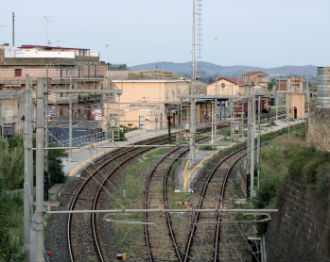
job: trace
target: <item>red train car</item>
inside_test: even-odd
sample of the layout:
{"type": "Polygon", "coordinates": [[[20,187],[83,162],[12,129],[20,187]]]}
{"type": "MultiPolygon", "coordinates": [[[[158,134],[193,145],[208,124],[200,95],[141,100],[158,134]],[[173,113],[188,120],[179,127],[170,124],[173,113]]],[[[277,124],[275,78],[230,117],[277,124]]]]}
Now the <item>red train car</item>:
{"type": "MultiPolygon", "coordinates": [[[[246,101],[239,100],[234,102],[234,110],[235,114],[242,114],[242,110],[245,115],[249,114],[248,113],[248,102],[246,101]]],[[[268,98],[262,97],[261,100],[261,112],[264,113],[268,113],[270,110],[269,100],[268,98]]],[[[255,108],[257,114],[258,111],[258,101],[256,98],[256,103],[255,108]]]]}

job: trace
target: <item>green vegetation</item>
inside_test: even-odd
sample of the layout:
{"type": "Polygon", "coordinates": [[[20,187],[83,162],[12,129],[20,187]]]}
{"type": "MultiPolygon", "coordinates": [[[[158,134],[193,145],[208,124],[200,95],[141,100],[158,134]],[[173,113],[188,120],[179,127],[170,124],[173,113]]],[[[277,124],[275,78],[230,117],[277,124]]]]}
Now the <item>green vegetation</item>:
{"type": "MultiPolygon", "coordinates": [[[[164,154],[170,150],[170,148],[158,148],[144,154],[135,160],[125,171],[126,175],[121,177],[119,182],[116,186],[116,191],[113,195],[112,208],[143,208],[144,178],[144,177],[160,156],[164,154]]],[[[112,230],[113,230],[117,245],[122,252],[127,251],[139,255],[142,251],[138,248],[136,236],[143,236],[142,228],[140,224],[128,224],[132,222],[142,223],[143,219],[143,215],[139,214],[130,214],[132,215],[110,216],[115,220],[122,220],[125,222],[117,223],[112,223],[112,230]]]]}
{"type": "Polygon", "coordinates": [[[190,203],[189,198],[190,200],[191,194],[192,193],[182,192],[175,192],[174,184],[174,180],[170,178],[168,181],[167,189],[168,191],[168,198],[169,208],[176,209],[184,208],[186,205],[186,204],[190,203]]]}
{"type": "Polygon", "coordinates": [[[120,128],[119,141],[125,141],[128,139],[125,136],[126,133],[136,130],[138,130],[138,128],[136,127],[132,127],[132,124],[129,123],[126,127],[125,125],[120,125],[120,128]]]}
{"type": "Polygon", "coordinates": [[[292,157],[292,160],[289,166],[289,170],[290,178],[295,181],[304,186],[309,188],[314,197],[318,198],[327,199],[329,192],[329,185],[330,165],[329,161],[330,157],[330,153],[325,151],[319,151],[314,148],[316,147],[298,147],[292,157]]]}
{"type": "Polygon", "coordinates": [[[215,149],[211,146],[205,145],[207,146],[202,146],[198,148],[201,150],[210,151],[215,149]]]}
{"type": "MultiPolygon", "coordinates": [[[[304,187],[310,192],[312,197],[319,200],[328,199],[330,182],[330,166],[329,162],[330,156],[330,152],[319,151],[312,147],[306,146],[305,142],[306,128],[304,124],[301,129],[293,128],[290,137],[284,135],[274,139],[272,143],[263,147],[261,157],[260,187],[257,193],[256,197],[252,198],[248,205],[255,208],[274,208],[281,204],[279,195],[281,191],[283,183],[289,179],[304,187]]],[[[264,233],[267,227],[267,223],[258,224],[258,230],[260,234],[264,233]]],[[[286,129],[280,132],[288,132],[286,129]]],[[[324,203],[326,201],[319,201],[324,203]]],[[[270,135],[265,135],[269,137],[270,135]]]]}
{"type": "Polygon", "coordinates": [[[108,70],[127,70],[128,68],[126,64],[115,64],[107,63],[108,70]]]}
{"type": "MultiPolygon", "coordinates": [[[[5,139],[0,139],[0,261],[23,261],[25,256],[23,252],[23,206],[22,191],[24,180],[24,148],[22,136],[15,136],[5,139]]],[[[49,165],[50,185],[65,181],[65,177],[62,168],[62,163],[60,157],[66,156],[66,153],[62,150],[50,150],[48,155],[49,165]]]]}
{"type": "Polygon", "coordinates": [[[24,254],[22,250],[23,244],[23,238],[24,234],[23,229],[23,202],[20,193],[10,193],[7,191],[18,189],[23,187],[24,179],[24,155],[22,137],[14,137],[7,139],[1,139],[0,142],[0,261],[23,261],[24,257],[24,254]]]}
{"type": "Polygon", "coordinates": [[[19,193],[11,194],[1,191],[0,200],[0,261],[24,261],[25,255],[22,248],[24,243],[23,216],[23,201],[21,196],[19,193]]]}
{"type": "MultiPolygon", "coordinates": [[[[66,179],[66,177],[63,171],[62,166],[62,162],[61,157],[66,157],[67,153],[63,150],[49,150],[48,153],[48,161],[49,181],[49,185],[50,187],[56,183],[64,183],[66,179]]],[[[55,147],[58,146],[54,143],[50,143],[49,146],[51,147],[55,147]]]]}
{"type": "Polygon", "coordinates": [[[269,82],[267,87],[268,91],[272,91],[273,89],[274,83],[273,82],[269,82]]]}
{"type": "Polygon", "coordinates": [[[271,121],[271,122],[266,125],[266,127],[271,127],[276,126],[276,124],[274,120],[271,121]]]}

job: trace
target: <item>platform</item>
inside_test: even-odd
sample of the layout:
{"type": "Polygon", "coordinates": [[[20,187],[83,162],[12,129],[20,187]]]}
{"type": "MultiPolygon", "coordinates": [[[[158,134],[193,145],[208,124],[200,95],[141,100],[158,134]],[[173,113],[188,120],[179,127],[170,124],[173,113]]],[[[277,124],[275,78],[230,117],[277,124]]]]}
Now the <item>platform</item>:
{"type": "MultiPolygon", "coordinates": [[[[195,153],[196,157],[195,163],[191,164],[189,159],[189,155],[187,153],[183,161],[180,161],[175,173],[175,192],[190,192],[193,190],[192,185],[195,179],[198,175],[200,171],[215,155],[221,151],[234,146],[243,141],[236,141],[230,142],[222,141],[220,140],[224,137],[220,136],[216,138],[215,144],[221,144],[213,150],[200,150],[197,148],[195,153]]],[[[266,124],[262,124],[261,129],[261,135],[277,131],[284,128],[289,126],[293,126],[304,122],[306,120],[297,120],[293,121],[281,120],[276,121],[276,126],[272,126],[270,127],[266,124]]],[[[255,137],[257,137],[257,128],[255,137]]]]}
{"type": "MultiPolygon", "coordinates": [[[[80,149],[73,150],[72,155],[72,161],[69,160],[69,157],[62,158],[63,166],[63,170],[66,175],[72,177],[79,175],[79,171],[87,167],[91,163],[97,159],[110,152],[116,149],[114,148],[94,148],[98,145],[103,147],[112,146],[122,146],[132,144],[137,142],[143,140],[162,135],[167,134],[167,130],[150,131],[140,130],[136,132],[134,131],[126,134],[127,141],[118,141],[114,142],[104,141],[91,145],[85,147],[80,149]]],[[[180,129],[173,129],[172,132],[176,132],[180,129]]]]}

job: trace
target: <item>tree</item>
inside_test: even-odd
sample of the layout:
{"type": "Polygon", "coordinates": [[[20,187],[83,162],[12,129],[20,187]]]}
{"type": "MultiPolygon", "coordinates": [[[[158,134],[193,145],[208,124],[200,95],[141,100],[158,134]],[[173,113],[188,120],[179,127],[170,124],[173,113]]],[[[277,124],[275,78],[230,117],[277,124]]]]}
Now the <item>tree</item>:
{"type": "Polygon", "coordinates": [[[273,86],[274,86],[273,82],[269,82],[268,85],[268,90],[271,91],[273,90],[273,86]]]}

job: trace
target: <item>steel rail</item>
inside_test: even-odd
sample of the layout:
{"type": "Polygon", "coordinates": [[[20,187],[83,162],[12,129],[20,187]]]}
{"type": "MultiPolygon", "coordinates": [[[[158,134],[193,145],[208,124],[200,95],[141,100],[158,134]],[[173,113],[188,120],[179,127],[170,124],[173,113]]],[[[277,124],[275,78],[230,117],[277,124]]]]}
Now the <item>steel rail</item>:
{"type": "MultiPolygon", "coordinates": [[[[118,150],[119,154],[113,157],[112,157],[103,163],[92,172],[88,177],[81,185],[75,195],[71,203],[69,211],[70,210],[71,212],[74,208],[81,193],[86,186],[92,179],[95,175],[101,171],[105,166],[119,158],[123,156],[129,152],[136,150],[136,148],[131,148],[128,150],[118,150]]],[[[72,245],[71,232],[72,214],[69,214],[67,224],[67,235],[68,247],[70,259],[71,262],[74,262],[74,257],[72,245]]],[[[155,140],[159,141],[157,140],[164,141],[168,141],[168,138],[162,138],[162,137],[155,140]]]]}
{"type": "MultiPolygon", "coordinates": [[[[209,184],[214,175],[220,166],[227,161],[227,160],[246,149],[246,146],[235,151],[224,158],[215,166],[209,174],[205,183],[204,184],[200,198],[198,206],[198,209],[202,209],[204,198],[206,194],[208,187],[209,184]]],[[[194,236],[199,218],[200,214],[201,213],[197,212],[196,213],[194,217],[193,224],[190,231],[186,247],[184,262],[187,262],[189,259],[190,252],[193,241],[194,236]]]]}

